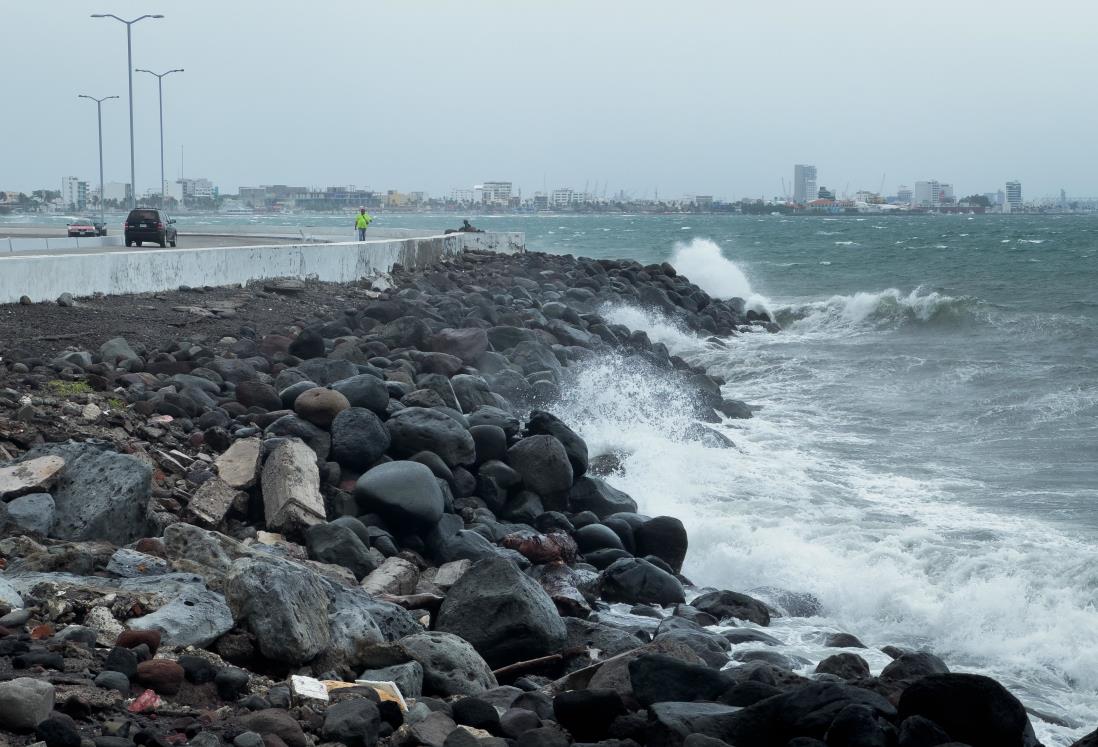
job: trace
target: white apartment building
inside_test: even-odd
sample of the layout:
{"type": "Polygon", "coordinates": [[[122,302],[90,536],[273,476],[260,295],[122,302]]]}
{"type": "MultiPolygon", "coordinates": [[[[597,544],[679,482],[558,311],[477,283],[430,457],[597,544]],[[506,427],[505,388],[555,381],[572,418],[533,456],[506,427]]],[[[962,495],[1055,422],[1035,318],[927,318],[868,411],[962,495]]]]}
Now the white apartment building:
{"type": "Polygon", "coordinates": [[[793,186],[794,190],[793,199],[797,204],[805,204],[815,199],[818,193],[817,186],[817,168],[813,165],[796,164],[794,168],[793,186]]]}
{"type": "Polygon", "coordinates": [[[70,176],[62,179],[61,186],[61,200],[65,208],[76,210],[82,210],[86,208],[88,195],[88,184],[77,177],[70,176]]]}
{"type": "Polygon", "coordinates": [[[1005,205],[1008,205],[1011,212],[1020,211],[1023,205],[1022,198],[1022,189],[1020,181],[1015,180],[1006,182],[1005,193],[1005,205]]]}
{"type": "Polygon", "coordinates": [[[911,204],[917,207],[931,207],[939,205],[942,197],[942,185],[936,180],[928,181],[916,181],[913,190],[911,204]]]}
{"type": "Polygon", "coordinates": [[[512,182],[485,182],[482,186],[482,199],[485,204],[509,204],[512,196],[512,182]]]}

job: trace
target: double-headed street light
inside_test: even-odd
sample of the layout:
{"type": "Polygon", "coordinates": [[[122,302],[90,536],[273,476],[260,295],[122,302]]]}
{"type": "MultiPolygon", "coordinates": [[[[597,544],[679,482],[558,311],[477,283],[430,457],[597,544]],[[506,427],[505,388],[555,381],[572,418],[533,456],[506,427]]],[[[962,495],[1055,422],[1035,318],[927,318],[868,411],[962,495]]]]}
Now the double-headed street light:
{"type": "Polygon", "coordinates": [[[105,211],[104,202],[105,200],[104,187],[103,150],[102,129],[101,105],[103,101],[111,99],[118,99],[118,96],[110,96],[101,98],[97,98],[79,93],[78,97],[95,101],[97,105],[98,125],[99,159],[100,183],[99,200],[101,221],[105,224],[105,211]]]}
{"type": "Polygon", "coordinates": [[[130,147],[131,175],[131,196],[130,205],[131,209],[136,207],[136,195],[134,141],[134,109],[133,105],[132,62],[131,28],[133,24],[148,18],[158,19],[165,17],[160,14],[147,14],[128,21],[113,14],[91,14],[92,18],[112,18],[126,25],[127,39],[127,65],[129,101],[130,147]]]}
{"type": "Polygon", "coordinates": [[[158,82],[160,124],[160,155],[161,177],[161,208],[166,207],[166,187],[164,163],[164,145],[163,112],[162,85],[163,78],[170,74],[180,72],[184,72],[184,69],[174,69],[161,73],[156,73],[150,70],[144,69],[136,69],[135,72],[144,72],[157,77],[158,82]]]}

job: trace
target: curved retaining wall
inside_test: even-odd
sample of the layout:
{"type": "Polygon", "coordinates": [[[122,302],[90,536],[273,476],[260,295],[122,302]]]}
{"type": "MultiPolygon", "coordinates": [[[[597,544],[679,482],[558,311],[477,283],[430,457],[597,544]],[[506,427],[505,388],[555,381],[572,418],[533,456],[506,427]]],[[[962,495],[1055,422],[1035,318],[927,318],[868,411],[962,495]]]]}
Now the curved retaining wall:
{"type": "Polygon", "coordinates": [[[193,287],[239,285],[252,281],[286,277],[347,283],[379,272],[388,272],[396,262],[409,267],[421,267],[467,249],[511,253],[524,252],[524,233],[457,233],[440,236],[327,244],[314,243],[187,249],[170,249],[114,252],[0,257],[0,304],[17,302],[25,295],[35,302],[54,300],[65,291],[77,297],[102,293],[107,295],[163,291],[186,285],[193,287]]]}

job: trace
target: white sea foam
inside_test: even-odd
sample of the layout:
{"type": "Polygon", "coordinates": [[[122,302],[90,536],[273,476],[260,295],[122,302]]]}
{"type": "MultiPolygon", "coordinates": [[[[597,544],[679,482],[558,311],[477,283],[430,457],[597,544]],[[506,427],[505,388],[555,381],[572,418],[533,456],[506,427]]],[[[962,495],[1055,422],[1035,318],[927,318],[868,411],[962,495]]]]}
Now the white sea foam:
{"type": "Polygon", "coordinates": [[[772,310],[779,322],[795,331],[828,331],[834,333],[855,330],[866,325],[888,325],[908,321],[928,322],[944,318],[961,318],[977,304],[971,299],[960,299],[917,288],[906,295],[895,287],[877,292],[859,292],[848,296],[837,295],[824,300],[782,306],[774,305],[772,310]]]}
{"type": "MultiPolygon", "coordinates": [[[[934,293],[887,291],[834,298],[802,306],[809,314],[780,335],[747,335],[730,342],[730,350],[715,350],[659,315],[630,308],[605,308],[608,319],[644,331],[676,352],[729,378],[726,394],[765,406],[753,419],[715,425],[737,443],[734,449],[708,448],[687,439],[693,404],[673,381],[645,366],[614,357],[586,363],[553,409],[585,437],[593,454],[616,452],[623,457],[624,470],[609,480],[638,499],[642,513],[678,515],[687,526],[692,543],[684,572],[697,583],[744,591],[764,585],[813,594],[824,607],[820,617],[776,619],[769,631],[784,643],[775,650],[807,658],[814,663],[832,652],[822,647],[820,631],[851,631],[872,647],[887,644],[929,648],[943,655],[954,669],[993,675],[1036,711],[1054,714],[1070,726],[1059,726],[1034,718],[1037,734],[1049,747],[1067,745],[1091,728],[1098,709],[1098,615],[1092,599],[1098,584],[1098,550],[1040,522],[969,506],[958,497],[973,486],[959,479],[908,478],[881,466],[835,457],[826,445],[856,441],[841,412],[833,411],[823,392],[838,382],[813,382],[802,361],[774,353],[808,333],[843,335],[852,321],[866,322],[890,305],[926,319],[958,300],[934,293]]],[[[865,652],[875,673],[888,661],[872,649],[865,652]]]]}
{"type": "Polygon", "coordinates": [[[723,256],[720,245],[708,239],[696,238],[687,243],[678,243],[675,247],[670,263],[680,272],[710,295],[719,299],[742,298],[749,308],[765,310],[770,306],[767,298],[754,292],[747,277],[737,264],[723,256]]]}

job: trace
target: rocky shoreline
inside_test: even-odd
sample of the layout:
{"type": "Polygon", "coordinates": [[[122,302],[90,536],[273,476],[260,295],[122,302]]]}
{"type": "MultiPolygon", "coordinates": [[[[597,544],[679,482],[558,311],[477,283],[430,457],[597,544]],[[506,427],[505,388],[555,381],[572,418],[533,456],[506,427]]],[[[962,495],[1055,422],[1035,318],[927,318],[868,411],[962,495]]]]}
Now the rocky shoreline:
{"type": "MultiPolygon", "coordinates": [[[[598,313],[606,303],[649,308],[725,347],[736,334],[777,332],[776,324],[733,301],[713,300],[670,267],[539,254],[512,256],[468,253],[422,271],[395,270],[387,281],[335,287],[288,282],[231,294],[237,303],[172,307],[212,326],[152,323],[164,296],[116,300],[125,309],[150,309],[147,327],[129,337],[54,334],[68,345],[11,334],[0,345],[0,741],[56,747],[370,745],[688,747],[1032,747],[1038,744],[1023,705],[994,679],[951,671],[933,653],[884,649],[894,660],[874,677],[853,634],[827,641],[836,651],[806,677],[766,647],[776,641],[760,629],[784,611],[735,590],[698,588],[680,573],[690,545],[681,520],[641,514],[635,501],[605,481],[620,467],[613,454],[591,454],[581,437],[551,412],[575,368],[609,352],[661,371],[693,396],[698,424],[689,437],[710,446],[733,446],[710,422],[751,416],[750,406],[721,396],[722,383],[636,331],[610,323],[598,313]]],[[[8,307],[4,323],[51,316],[60,308],[8,307]]],[[[77,302],[58,326],[89,312],[77,302]]]]}

